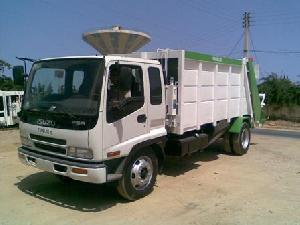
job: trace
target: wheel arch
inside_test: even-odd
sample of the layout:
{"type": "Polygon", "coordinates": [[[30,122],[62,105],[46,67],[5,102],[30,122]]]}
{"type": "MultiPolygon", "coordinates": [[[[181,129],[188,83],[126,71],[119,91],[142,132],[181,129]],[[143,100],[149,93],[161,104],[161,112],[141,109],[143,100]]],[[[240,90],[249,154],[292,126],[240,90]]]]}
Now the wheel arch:
{"type": "Polygon", "coordinates": [[[150,147],[153,151],[158,160],[158,170],[160,173],[163,167],[163,163],[166,156],[165,157],[165,152],[164,150],[167,138],[165,137],[167,136],[161,136],[163,137],[159,137],[152,139],[144,141],[133,146],[128,156],[125,157],[120,164],[116,171],[117,174],[123,173],[124,168],[129,159],[135,155],[135,154],[143,149],[148,148],[150,147]]]}
{"type": "Polygon", "coordinates": [[[150,146],[153,150],[158,160],[158,169],[159,173],[162,171],[163,167],[163,163],[166,157],[164,149],[164,148],[165,147],[160,145],[156,143],[149,146],[149,148],[150,146]]]}
{"type": "Polygon", "coordinates": [[[250,116],[246,115],[247,116],[239,117],[238,117],[232,120],[229,130],[229,133],[236,133],[236,134],[240,133],[242,127],[244,122],[245,122],[250,126],[248,127],[252,127],[251,118],[250,116]]]}

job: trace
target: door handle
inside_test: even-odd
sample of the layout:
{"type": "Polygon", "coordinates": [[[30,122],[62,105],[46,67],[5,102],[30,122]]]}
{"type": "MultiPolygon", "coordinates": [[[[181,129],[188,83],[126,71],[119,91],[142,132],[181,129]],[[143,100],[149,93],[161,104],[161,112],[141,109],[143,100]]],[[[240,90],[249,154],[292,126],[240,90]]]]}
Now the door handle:
{"type": "Polygon", "coordinates": [[[146,115],[144,114],[140,114],[142,115],[138,115],[137,118],[137,122],[140,123],[145,123],[147,119],[146,115]]]}

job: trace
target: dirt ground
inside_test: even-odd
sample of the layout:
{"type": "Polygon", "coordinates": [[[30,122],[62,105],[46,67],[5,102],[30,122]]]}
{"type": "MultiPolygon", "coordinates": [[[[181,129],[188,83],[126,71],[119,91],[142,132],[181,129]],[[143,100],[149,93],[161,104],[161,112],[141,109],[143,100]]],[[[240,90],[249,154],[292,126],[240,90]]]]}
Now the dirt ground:
{"type": "Polygon", "coordinates": [[[293,130],[300,131],[300,123],[288,121],[280,120],[272,121],[266,120],[263,126],[265,128],[278,129],[282,129],[293,130]]]}
{"type": "Polygon", "coordinates": [[[62,224],[66,225],[87,224],[128,224],[132,225],[153,224],[185,224],[242,225],[246,224],[265,225],[293,225],[300,224],[300,139],[253,135],[251,149],[248,154],[241,157],[227,155],[218,153],[219,145],[215,145],[205,152],[196,154],[191,157],[179,161],[169,160],[166,164],[163,174],[158,177],[157,184],[152,194],[135,202],[126,202],[108,185],[94,185],[77,182],[66,185],[62,183],[53,175],[21,164],[17,159],[16,148],[19,144],[18,129],[8,131],[0,131],[0,225],[51,225],[62,224]]]}

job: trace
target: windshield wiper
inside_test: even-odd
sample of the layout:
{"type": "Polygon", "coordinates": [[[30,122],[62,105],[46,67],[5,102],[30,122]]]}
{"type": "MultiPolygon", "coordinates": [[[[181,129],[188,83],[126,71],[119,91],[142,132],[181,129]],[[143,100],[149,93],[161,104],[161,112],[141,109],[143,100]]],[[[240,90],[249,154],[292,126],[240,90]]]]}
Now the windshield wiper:
{"type": "Polygon", "coordinates": [[[68,115],[70,118],[76,118],[75,116],[67,111],[62,107],[57,108],[57,105],[52,105],[48,110],[48,112],[55,113],[59,114],[60,113],[68,115]]]}
{"type": "Polygon", "coordinates": [[[37,108],[30,108],[26,110],[34,112],[40,112],[41,110],[37,108]]]}

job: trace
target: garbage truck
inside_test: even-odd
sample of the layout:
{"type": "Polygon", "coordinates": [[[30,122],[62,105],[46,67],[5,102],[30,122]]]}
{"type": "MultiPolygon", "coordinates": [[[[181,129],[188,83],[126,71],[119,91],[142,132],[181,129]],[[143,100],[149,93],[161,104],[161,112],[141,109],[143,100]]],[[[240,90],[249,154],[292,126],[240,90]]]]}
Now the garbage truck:
{"type": "Polygon", "coordinates": [[[152,52],[136,52],[136,50],[149,41],[150,37],[144,33],[115,28],[85,33],[82,38],[102,53],[102,56],[75,56],[43,59],[35,61],[28,77],[20,119],[20,134],[22,146],[18,148],[18,156],[23,163],[54,174],[65,181],[70,179],[97,184],[114,182],[119,193],[125,198],[132,201],[148,195],[153,189],[158,173],[162,171],[164,160],[167,156],[184,157],[204,149],[220,138],[224,139],[224,152],[240,155],[247,153],[250,143],[250,128],[260,121],[260,104],[252,61],[246,58],[240,60],[183,50],[160,49],[152,52]]]}

